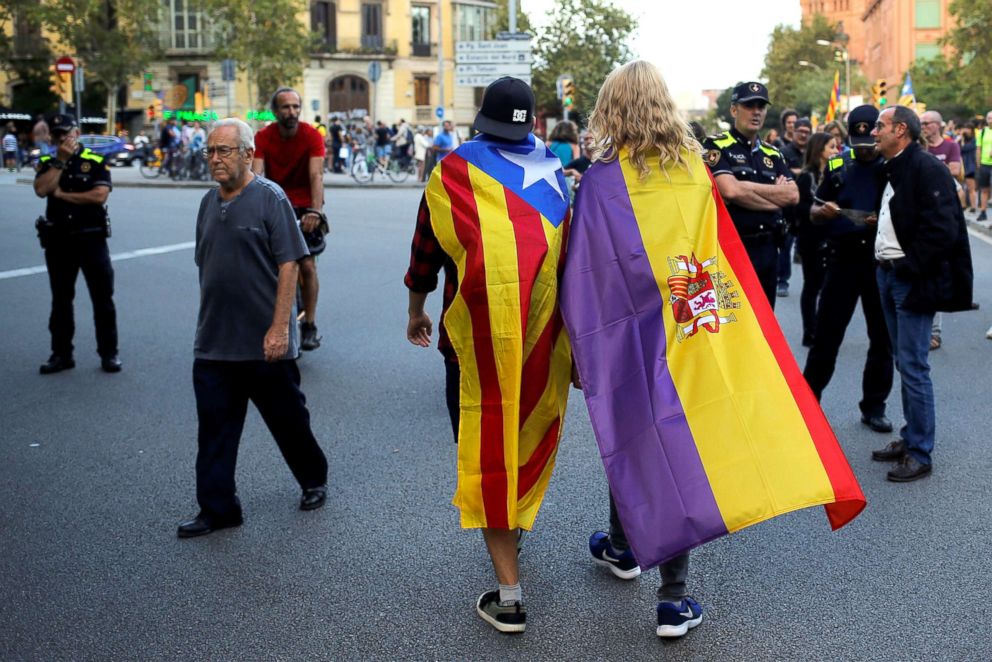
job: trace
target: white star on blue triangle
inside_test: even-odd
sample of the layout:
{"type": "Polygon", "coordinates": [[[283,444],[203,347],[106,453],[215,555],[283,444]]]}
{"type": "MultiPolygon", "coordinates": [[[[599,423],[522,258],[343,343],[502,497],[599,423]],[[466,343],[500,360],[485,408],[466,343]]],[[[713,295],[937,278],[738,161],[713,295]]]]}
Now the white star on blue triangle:
{"type": "Polygon", "coordinates": [[[556,176],[562,167],[561,160],[547,149],[545,145],[539,138],[535,137],[534,149],[526,154],[519,154],[501,149],[497,150],[503,157],[524,169],[524,174],[522,187],[526,189],[540,181],[545,181],[556,191],[563,200],[565,196],[556,176]]]}

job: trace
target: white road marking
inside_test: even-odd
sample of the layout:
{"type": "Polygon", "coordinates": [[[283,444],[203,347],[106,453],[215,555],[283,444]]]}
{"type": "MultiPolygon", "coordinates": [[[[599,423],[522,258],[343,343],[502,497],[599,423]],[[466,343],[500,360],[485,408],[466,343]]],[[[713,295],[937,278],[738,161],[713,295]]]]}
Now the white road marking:
{"type": "MultiPolygon", "coordinates": [[[[111,255],[111,260],[115,262],[117,261],[133,259],[148,256],[168,253],[191,249],[195,246],[195,242],[190,241],[176,244],[140,249],[111,255]]],[[[8,279],[44,273],[48,270],[45,265],[30,267],[0,272],[0,280],[8,279]]]]}
{"type": "Polygon", "coordinates": [[[969,228],[969,232],[971,236],[980,240],[988,244],[992,245],[992,238],[986,233],[976,230],[969,228]]]}

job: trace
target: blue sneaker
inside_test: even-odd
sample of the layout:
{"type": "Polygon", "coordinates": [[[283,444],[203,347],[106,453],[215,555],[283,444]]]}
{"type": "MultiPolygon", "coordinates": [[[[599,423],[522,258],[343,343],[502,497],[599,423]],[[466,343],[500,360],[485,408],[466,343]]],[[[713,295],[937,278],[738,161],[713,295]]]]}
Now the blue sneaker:
{"type": "Polygon", "coordinates": [[[629,580],[635,578],[641,574],[640,568],[632,553],[629,549],[621,553],[614,549],[611,544],[609,534],[598,530],[590,538],[589,545],[590,551],[596,563],[609,568],[612,573],[620,579],[629,580]]]}
{"type": "Polygon", "coordinates": [[[677,605],[671,602],[659,602],[657,606],[657,618],[658,622],[657,633],[658,637],[675,638],[684,636],[688,631],[701,623],[702,619],[702,607],[690,597],[686,597],[677,605]]]}

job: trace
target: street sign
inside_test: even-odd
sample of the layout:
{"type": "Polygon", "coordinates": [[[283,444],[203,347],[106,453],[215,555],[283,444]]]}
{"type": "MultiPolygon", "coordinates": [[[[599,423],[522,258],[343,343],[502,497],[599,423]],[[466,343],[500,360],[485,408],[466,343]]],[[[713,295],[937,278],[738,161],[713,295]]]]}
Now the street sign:
{"type": "Polygon", "coordinates": [[[470,41],[456,42],[456,86],[483,87],[504,76],[520,78],[530,84],[533,58],[529,39],[516,39],[510,40],[470,41]]]}
{"type": "Polygon", "coordinates": [[[370,82],[375,83],[380,79],[382,70],[380,61],[374,60],[369,63],[368,70],[368,78],[370,82]]]}
{"type": "Polygon", "coordinates": [[[443,119],[444,115],[444,108],[442,107],[437,107],[435,111],[435,114],[438,119],[443,119]]]}
{"type": "Polygon", "coordinates": [[[225,59],[221,61],[222,77],[222,82],[235,81],[235,61],[232,59],[225,59]]]}
{"type": "Polygon", "coordinates": [[[530,41],[532,38],[532,34],[520,32],[514,33],[503,31],[505,32],[500,32],[495,36],[499,40],[503,40],[530,41]]]}
{"type": "Polygon", "coordinates": [[[73,58],[66,56],[56,59],[56,71],[61,74],[70,74],[74,72],[76,68],[73,58]]]}
{"type": "Polygon", "coordinates": [[[319,111],[320,107],[320,101],[317,99],[312,99],[311,102],[311,107],[313,111],[319,111]]]}

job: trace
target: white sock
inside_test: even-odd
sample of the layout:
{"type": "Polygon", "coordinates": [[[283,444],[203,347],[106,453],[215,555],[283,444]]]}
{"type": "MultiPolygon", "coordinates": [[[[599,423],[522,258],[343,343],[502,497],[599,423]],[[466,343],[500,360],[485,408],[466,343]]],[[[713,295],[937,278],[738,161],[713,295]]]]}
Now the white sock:
{"type": "Polygon", "coordinates": [[[504,606],[512,604],[514,602],[522,602],[522,591],[519,583],[512,585],[507,585],[499,584],[500,604],[504,606]]]}

